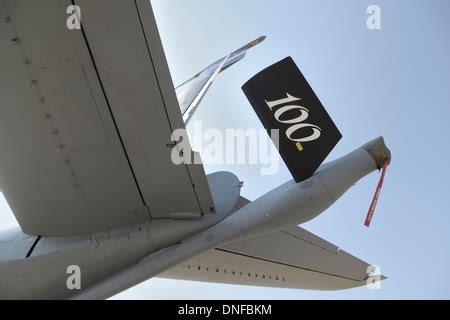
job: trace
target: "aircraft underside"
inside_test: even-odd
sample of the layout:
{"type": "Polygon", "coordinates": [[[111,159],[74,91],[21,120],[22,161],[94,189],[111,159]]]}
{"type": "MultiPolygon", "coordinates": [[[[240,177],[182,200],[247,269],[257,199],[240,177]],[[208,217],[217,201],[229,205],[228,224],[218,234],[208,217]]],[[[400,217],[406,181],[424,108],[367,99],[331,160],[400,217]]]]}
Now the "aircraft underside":
{"type": "Polygon", "coordinates": [[[2,53],[0,81],[0,150],[0,187],[19,224],[19,228],[0,233],[0,299],[105,299],[153,277],[257,286],[322,290],[337,290],[366,285],[370,265],[298,226],[320,215],[360,179],[390,163],[391,155],[382,138],[375,139],[336,161],[321,164],[342,136],[291,59],[284,59],[253,78],[243,89],[266,129],[280,128],[282,138],[279,150],[294,178],[252,202],[240,196],[242,184],[234,174],[223,171],[206,176],[203,164],[173,163],[173,153],[184,155],[173,135],[176,129],[184,130],[205,94],[221,72],[243,59],[247,52],[266,38],[261,37],[216,62],[175,89],[173,85],[150,3],[146,0],[127,1],[117,0],[60,0],[50,1],[0,0],[0,49],[2,53]],[[82,23],[80,28],[68,28],[67,15],[76,12],[81,7],[82,23]],[[299,110],[300,116],[291,121],[282,117],[292,109],[299,110]],[[279,88],[286,73],[290,75],[292,88],[279,88]],[[300,138],[295,134],[307,127],[310,137],[300,138]],[[302,99],[312,103],[308,108],[294,104],[302,99]],[[267,97],[270,88],[277,96],[267,97]]]}

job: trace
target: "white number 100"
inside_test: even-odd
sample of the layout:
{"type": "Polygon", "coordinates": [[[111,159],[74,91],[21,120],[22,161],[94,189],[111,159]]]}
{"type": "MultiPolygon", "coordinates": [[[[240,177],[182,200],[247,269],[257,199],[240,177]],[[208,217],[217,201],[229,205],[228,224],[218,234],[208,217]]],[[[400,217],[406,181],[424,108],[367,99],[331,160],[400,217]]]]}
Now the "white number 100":
{"type": "Polygon", "coordinates": [[[286,130],[286,134],[287,138],[294,142],[300,143],[309,142],[316,140],[321,136],[321,128],[315,125],[303,122],[308,119],[309,115],[309,110],[302,106],[293,104],[289,104],[301,100],[300,98],[297,98],[287,93],[287,98],[282,99],[274,101],[265,101],[271,111],[274,111],[274,108],[280,105],[287,104],[289,105],[284,106],[275,111],[274,116],[277,121],[284,124],[294,124],[286,130]],[[293,138],[293,134],[298,130],[303,128],[311,128],[314,132],[309,136],[301,138],[293,138]],[[288,120],[282,120],[281,118],[283,114],[291,110],[294,110],[297,109],[300,111],[300,115],[296,118],[288,120]]]}

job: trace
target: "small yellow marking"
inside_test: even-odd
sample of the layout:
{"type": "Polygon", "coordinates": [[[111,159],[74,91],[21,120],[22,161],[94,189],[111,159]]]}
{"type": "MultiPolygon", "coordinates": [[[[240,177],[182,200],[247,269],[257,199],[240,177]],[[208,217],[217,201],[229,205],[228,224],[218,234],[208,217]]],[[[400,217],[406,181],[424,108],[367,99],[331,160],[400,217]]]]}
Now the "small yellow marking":
{"type": "Polygon", "coordinates": [[[299,152],[302,152],[304,149],[302,145],[298,142],[297,141],[296,146],[299,152]]]}

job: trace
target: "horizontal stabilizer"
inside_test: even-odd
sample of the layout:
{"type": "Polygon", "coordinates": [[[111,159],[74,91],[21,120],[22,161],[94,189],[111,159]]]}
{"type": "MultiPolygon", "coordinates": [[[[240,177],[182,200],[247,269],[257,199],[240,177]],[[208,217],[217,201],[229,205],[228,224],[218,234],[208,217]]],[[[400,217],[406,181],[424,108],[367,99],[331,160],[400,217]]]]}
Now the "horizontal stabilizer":
{"type": "Polygon", "coordinates": [[[353,256],[330,243],[299,227],[289,229],[231,243],[221,247],[211,250],[181,264],[159,276],[165,278],[243,285],[318,290],[339,290],[372,284],[386,277],[373,275],[369,279],[369,273],[374,270],[369,264],[353,256]]]}

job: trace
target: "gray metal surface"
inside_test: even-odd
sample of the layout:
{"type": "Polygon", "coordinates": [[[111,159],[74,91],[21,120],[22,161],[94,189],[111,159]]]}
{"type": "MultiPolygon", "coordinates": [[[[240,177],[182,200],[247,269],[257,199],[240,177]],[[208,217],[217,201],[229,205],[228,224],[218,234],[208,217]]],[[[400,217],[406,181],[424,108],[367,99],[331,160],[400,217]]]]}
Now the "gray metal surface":
{"type": "Polygon", "coordinates": [[[186,124],[189,122],[201,101],[219,73],[224,71],[244,58],[248,50],[265,40],[265,36],[258,38],[244,46],[212,64],[176,88],[179,103],[183,118],[186,124]]]}
{"type": "Polygon", "coordinates": [[[163,273],[160,277],[165,278],[244,285],[325,290],[343,289],[362,285],[367,277],[367,270],[369,264],[351,255],[328,242],[300,227],[293,227],[288,229],[234,242],[206,252],[177,266],[163,273]]]}
{"type": "Polygon", "coordinates": [[[154,252],[158,252],[215,225],[229,216],[238,202],[240,190],[239,181],[232,173],[220,172],[208,176],[215,202],[218,208],[227,211],[219,211],[213,215],[207,215],[194,219],[154,219],[149,222],[117,229],[77,236],[51,237],[38,238],[24,234],[18,228],[0,233],[0,299],[59,299],[68,298],[81,291],[70,291],[66,285],[67,275],[67,267],[73,265],[80,267],[81,273],[81,285],[83,290],[96,285],[103,280],[113,276],[125,268],[132,267],[141,259],[154,252]]]}
{"type": "Polygon", "coordinates": [[[0,2],[0,14],[2,18],[0,33],[0,44],[2,53],[0,79],[0,95],[2,99],[0,111],[0,183],[5,196],[24,232],[37,235],[61,235],[83,233],[141,222],[150,218],[140,198],[118,136],[97,79],[89,62],[88,55],[81,45],[81,39],[65,27],[64,7],[56,1],[33,2],[16,0],[0,2]],[[9,23],[3,19],[10,16],[9,23]]]}
{"type": "Polygon", "coordinates": [[[190,171],[186,165],[175,165],[171,159],[171,137],[173,130],[184,128],[173,84],[167,80],[162,83],[160,74],[166,72],[157,68],[158,64],[167,65],[164,61],[153,62],[153,51],[162,46],[160,42],[155,41],[158,32],[151,11],[150,3],[146,1],[100,0],[96,1],[84,0],[75,2],[83,9],[83,21],[84,31],[111,108],[119,133],[123,139],[129,159],[145,203],[149,207],[152,218],[162,218],[181,213],[199,216],[203,213],[210,213],[213,206],[212,199],[204,197],[209,191],[204,184],[200,184],[191,177],[198,170],[190,171]],[[164,86],[172,89],[163,91],[164,86]],[[198,192],[204,195],[197,198],[198,192]]]}
{"type": "Polygon", "coordinates": [[[72,2],[64,0],[43,1],[3,0],[0,4],[0,45],[2,56],[0,63],[0,150],[0,186],[23,231],[28,234],[61,236],[101,231],[138,223],[155,218],[166,218],[174,214],[189,213],[197,216],[211,211],[213,203],[202,166],[174,166],[170,158],[171,148],[166,145],[170,143],[171,129],[184,127],[149,1],[101,1],[80,2],[86,30],[68,30],[66,26],[66,9],[72,2]]]}
{"type": "Polygon", "coordinates": [[[184,126],[149,1],[97,0],[81,0],[84,31],[69,31],[66,27],[66,9],[70,0],[29,1],[25,0],[0,0],[0,97],[0,186],[23,231],[18,229],[0,233],[0,298],[66,298],[93,299],[106,298],[154,276],[160,275],[193,280],[310,289],[340,289],[363,285],[367,264],[314,235],[294,226],[312,219],[321,214],[361,178],[380,167],[381,161],[390,160],[390,153],[382,140],[378,139],[333,162],[322,166],[314,176],[300,184],[290,181],[251,202],[239,197],[240,186],[237,177],[228,173],[219,173],[206,177],[202,166],[174,166],[170,160],[170,137],[172,130],[184,126]],[[67,288],[67,266],[79,265],[82,271],[82,291],[72,291],[67,288]],[[217,214],[202,216],[215,206],[217,214]]]}

